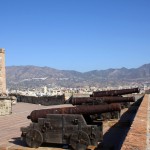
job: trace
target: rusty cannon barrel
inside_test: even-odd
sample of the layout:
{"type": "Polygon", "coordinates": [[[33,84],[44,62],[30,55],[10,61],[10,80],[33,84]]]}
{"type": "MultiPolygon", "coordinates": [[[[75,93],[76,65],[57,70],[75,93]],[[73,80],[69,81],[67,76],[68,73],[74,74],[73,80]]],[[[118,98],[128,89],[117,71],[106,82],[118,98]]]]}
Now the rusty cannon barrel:
{"type": "Polygon", "coordinates": [[[130,89],[126,89],[116,90],[102,91],[94,91],[92,95],[90,96],[94,97],[98,97],[111,96],[118,96],[127,94],[138,93],[140,92],[140,89],[138,88],[134,88],[130,89]]]}
{"type": "Polygon", "coordinates": [[[91,104],[96,105],[106,103],[110,104],[111,103],[115,103],[130,102],[135,102],[135,97],[126,97],[115,96],[111,97],[76,97],[72,98],[69,102],[70,103],[73,105],[78,105],[87,104],[91,104]]]}
{"type": "Polygon", "coordinates": [[[97,105],[92,105],[94,106],[89,105],[83,106],[85,105],[81,105],[74,107],[70,107],[58,108],[54,108],[46,109],[36,110],[32,111],[30,115],[26,118],[31,119],[32,122],[37,122],[38,120],[38,118],[45,118],[47,114],[74,114],[91,115],[104,113],[106,112],[121,111],[121,105],[117,103],[115,103],[113,104],[97,105]]]}

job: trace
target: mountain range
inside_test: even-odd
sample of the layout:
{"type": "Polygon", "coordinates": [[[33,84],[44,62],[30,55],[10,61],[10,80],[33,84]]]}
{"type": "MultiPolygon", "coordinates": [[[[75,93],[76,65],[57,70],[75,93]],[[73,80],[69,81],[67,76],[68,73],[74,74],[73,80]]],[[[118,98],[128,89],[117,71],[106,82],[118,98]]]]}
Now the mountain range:
{"type": "Polygon", "coordinates": [[[42,86],[55,87],[75,87],[92,86],[96,86],[100,87],[124,85],[142,84],[150,81],[150,62],[149,64],[145,64],[137,68],[134,68],[128,69],[124,67],[119,69],[115,69],[99,70],[94,70],[87,72],[82,73],[77,71],[69,70],[60,70],[48,67],[28,66],[7,66],[6,69],[6,75],[7,87],[8,89],[29,88],[37,88],[42,86]]]}

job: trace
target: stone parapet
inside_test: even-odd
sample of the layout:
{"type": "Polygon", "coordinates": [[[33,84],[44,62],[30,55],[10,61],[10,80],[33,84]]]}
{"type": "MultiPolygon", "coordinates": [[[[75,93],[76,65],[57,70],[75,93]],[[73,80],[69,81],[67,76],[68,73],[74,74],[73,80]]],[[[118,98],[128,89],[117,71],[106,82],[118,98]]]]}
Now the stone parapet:
{"type": "Polygon", "coordinates": [[[148,94],[147,93],[144,97],[144,98],[139,108],[132,124],[130,129],[122,146],[121,150],[146,150],[148,145],[147,141],[150,142],[147,139],[147,135],[149,134],[148,127],[149,122],[148,119],[148,112],[150,108],[149,107],[149,103],[150,99],[148,94]]]}

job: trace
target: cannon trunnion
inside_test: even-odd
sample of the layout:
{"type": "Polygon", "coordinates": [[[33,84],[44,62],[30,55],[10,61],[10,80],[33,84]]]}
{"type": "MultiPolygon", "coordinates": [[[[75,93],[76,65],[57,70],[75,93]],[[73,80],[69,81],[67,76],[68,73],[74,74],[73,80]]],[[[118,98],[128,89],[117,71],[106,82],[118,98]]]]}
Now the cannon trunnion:
{"type": "Polygon", "coordinates": [[[45,116],[47,117],[45,118],[38,118],[38,122],[34,122],[30,124],[30,126],[21,128],[22,133],[22,137],[26,142],[29,147],[37,148],[41,146],[42,143],[51,143],[64,144],[68,144],[75,150],[86,150],[86,149],[89,145],[93,145],[97,146],[97,143],[101,141],[103,136],[102,129],[102,122],[95,123],[91,124],[87,124],[87,123],[84,118],[83,115],[77,114],[49,114],[45,116]]]}

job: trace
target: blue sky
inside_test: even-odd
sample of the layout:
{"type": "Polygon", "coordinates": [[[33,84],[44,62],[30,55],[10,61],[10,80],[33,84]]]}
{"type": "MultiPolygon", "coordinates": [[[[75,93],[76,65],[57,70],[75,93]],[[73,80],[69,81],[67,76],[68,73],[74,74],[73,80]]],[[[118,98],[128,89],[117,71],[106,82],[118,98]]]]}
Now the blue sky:
{"type": "Polygon", "coordinates": [[[0,0],[1,11],[0,16],[0,47],[6,49],[6,65],[9,66],[29,65],[46,66],[62,70],[74,70],[82,72],[93,70],[101,70],[111,68],[119,68],[123,67],[130,68],[136,68],[146,63],[150,63],[150,0],[0,0]]]}

